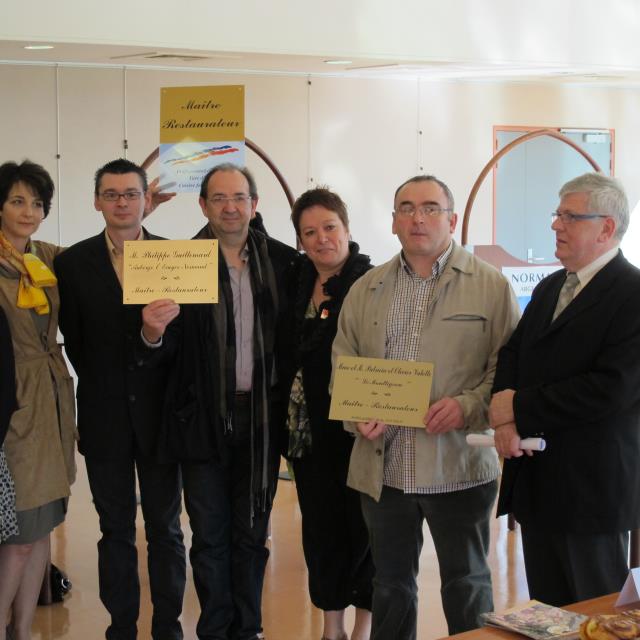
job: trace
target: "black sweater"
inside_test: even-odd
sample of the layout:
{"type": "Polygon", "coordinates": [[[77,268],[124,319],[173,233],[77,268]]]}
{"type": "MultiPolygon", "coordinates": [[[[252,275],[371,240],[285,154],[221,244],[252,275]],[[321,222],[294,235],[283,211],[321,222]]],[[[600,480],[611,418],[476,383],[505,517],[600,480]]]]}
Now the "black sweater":
{"type": "Polygon", "coordinates": [[[289,284],[291,291],[289,296],[292,302],[286,326],[290,348],[287,359],[282,363],[281,386],[287,403],[293,380],[297,371],[302,367],[304,392],[311,425],[312,441],[312,454],[322,455],[326,452],[334,452],[341,441],[351,441],[350,436],[344,432],[342,422],[328,420],[330,403],[329,386],[331,374],[331,356],[332,344],[336,334],[338,317],[345,297],[355,281],[372,267],[369,257],[359,253],[359,246],[354,242],[349,243],[350,254],[340,273],[330,278],[324,285],[325,293],[331,297],[321,304],[315,318],[304,318],[318,273],[310,259],[303,255],[294,273],[290,277],[289,284]]]}

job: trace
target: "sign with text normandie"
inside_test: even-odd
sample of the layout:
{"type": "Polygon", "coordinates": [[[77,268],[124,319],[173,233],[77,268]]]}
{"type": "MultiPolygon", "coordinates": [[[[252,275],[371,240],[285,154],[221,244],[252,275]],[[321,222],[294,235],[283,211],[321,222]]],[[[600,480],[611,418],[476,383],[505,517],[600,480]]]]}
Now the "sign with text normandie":
{"type": "Polygon", "coordinates": [[[433,363],[339,356],[336,363],[329,417],[335,420],[362,422],[377,420],[393,425],[409,427],[424,427],[423,419],[428,408],[433,374],[433,363]]]}
{"type": "Polygon", "coordinates": [[[216,303],[218,299],[218,257],[217,240],[146,240],[142,241],[124,241],[123,304],[146,304],[157,299],[172,299],[177,303],[216,303]]]}
{"type": "Polygon", "coordinates": [[[240,85],[224,86],[169,87],[161,89],[160,114],[160,180],[162,184],[181,192],[198,192],[204,175],[214,166],[225,161],[244,166],[245,129],[244,120],[244,86],[240,85]]]}

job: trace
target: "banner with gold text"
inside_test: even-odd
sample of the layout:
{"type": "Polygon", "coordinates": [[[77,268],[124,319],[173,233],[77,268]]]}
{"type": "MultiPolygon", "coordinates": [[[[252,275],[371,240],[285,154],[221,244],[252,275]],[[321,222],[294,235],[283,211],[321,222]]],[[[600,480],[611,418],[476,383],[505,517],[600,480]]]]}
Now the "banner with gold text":
{"type": "Polygon", "coordinates": [[[244,124],[244,86],[239,85],[223,86],[167,87],[161,89],[160,112],[160,142],[159,171],[161,185],[170,190],[182,192],[198,192],[204,175],[215,165],[228,162],[244,166],[245,129],[244,124]]]}
{"type": "Polygon", "coordinates": [[[160,299],[172,299],[178,303],[216,303],[218,299],[218,257],[217,240],[146,240],[142,241],[124,241],[123,304],[145,304],[160,299]]]}

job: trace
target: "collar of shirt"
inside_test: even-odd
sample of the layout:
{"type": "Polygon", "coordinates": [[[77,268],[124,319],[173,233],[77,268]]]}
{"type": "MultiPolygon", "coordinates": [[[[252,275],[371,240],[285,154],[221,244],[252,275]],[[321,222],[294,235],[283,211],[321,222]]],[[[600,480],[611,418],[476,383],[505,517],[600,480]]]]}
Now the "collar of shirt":
{"type": "MultiPolygon", "coordinates": [[[[116,256],[123,255],[123,252],[121,251],[115,246],[108,233],[108,231],[105,227],[105,237],[110,256],[116,256]]],[[[138,236],[133,240],[138,241],[144,239],[144,233],[141,227],[138,236]]]]}
{"type": "MultiPolygon", "coordinates": [[[[122,286],[123,279],[124,261],[123,252],[116,247],[110,237],[106,228],[105,229],[105,237],[110,259],[119,282],[122,286]]],[[[135,240],[143,240],[144,236],[143,229],[141,228],[135,240]]]]}
{"type": "MultiPolygon", "coordinates": [[[[437,258],[432,267],[432,277],[437,277],[444,269],[453,250],[453,242],[452,240],[446,250],[437,258]]],[[[405,273],[416,278],[420,278],[411,268],[404,256],[404,252],[401,250],[400,257],[400,263],[405,273]]]]}
{"type": "MultiPolygon", "coordinates": [[[[249,245],[247,242],[239,252],[239,258],[242,263],[243,267],[248,263],[250,254],[249,245]]],[[[226,266],[230,273],[238,271],[237,267],[230,265],[225,259],[226,266]]]]}
{"type": "Polygon", "coordinates": [[[579,281],[579,285],[575,288],[574,297],[589,283],[592,278],[618,254],[619,249],[618,245],[600,256],[595,260],[575,273],[579,281]]]}

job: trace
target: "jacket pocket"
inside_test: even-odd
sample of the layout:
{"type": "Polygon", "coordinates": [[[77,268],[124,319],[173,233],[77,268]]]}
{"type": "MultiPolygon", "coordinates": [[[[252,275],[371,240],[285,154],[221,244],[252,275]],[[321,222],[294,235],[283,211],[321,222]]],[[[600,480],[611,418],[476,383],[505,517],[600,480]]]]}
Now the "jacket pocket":
{"type": "Polygon", "coordinates": [[[470,330],[474,331],[479,328],[483,333],[487,331],[488,318],[483,314],[471,312],[457,312],[442,317],[443,321],[448,322],[452,322],[461,323],[465,330],[470,330]]]}
{"type": "Polygon", "coordinates": [[[35,428],[35,424],[32,406],[28,405],[17,409],[11,414],[9,429],[5,441],[16,442],[20,442],[28,440],[34,436],[35,428]]]}
{"type": "Polygon", "coordinates": [[[23,464],[30,465],[36,432],[36,427],[34,419],[32,406],[26,406],[15,410],[11,417],[8,431],[3,445],[8,459],[11,461],[12,465],[23,464]]]}
{"type": "Polygon", "coordinates": [[[461,369],[455,375],[462,380],[469,380],[469,367],[476,368],[481,361],[483,363],[480,369],[484,371],[484,363],[489,354],[491,347],[489,320],[486,314],[463,310],[448,314],[442,317],[441,334],[444,338],[446,345],[448,365],[452,370],[457,368],[461,369]]]}

